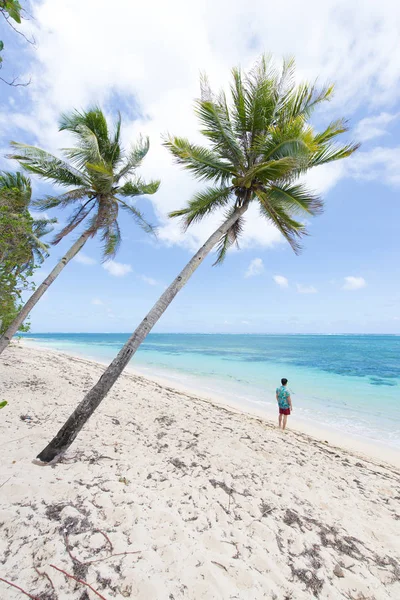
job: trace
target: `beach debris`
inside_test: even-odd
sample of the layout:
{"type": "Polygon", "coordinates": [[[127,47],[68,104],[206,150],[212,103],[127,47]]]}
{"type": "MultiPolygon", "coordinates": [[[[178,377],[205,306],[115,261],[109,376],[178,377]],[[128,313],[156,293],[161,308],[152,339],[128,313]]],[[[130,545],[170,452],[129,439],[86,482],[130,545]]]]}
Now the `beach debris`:
{"type": "Polygon", "coordinates": [[[219,567],[227,572],[228,572],[228,570],[225,566],[220,563],[216,561],[213,560],[210,562],[218,566],[219,566],[219,567]]]}
{"type": "Polygon", "coordinates": [[[23,589],[17,585],[4,579],[0,577],[0,581],[1,581],[17,589],[24,594],[30,598],[34,600],[39,600],[41,599],[37,596],[34,596],[27,592],[23,589]]]}
{"type": "Polygon", "coordinates": [[[125,483],[123,484],[128,485],[130,482],[125,476],[124,477],[120,477],[119,480],[120,483],[125,483]]]}
{"type": "Polygon", "coordinates": [[[343,578],[345,576],[343,570],[339,564],[336,564],[336,565],[333,571],[334,575],[339,578],[343,578]]]}
{"type": "MultiPolygon", "coordinates": [[[[76,581],[86,586],[90,589],[102,600],[107,600],[107,599],[94,589],[90,584],[83,580],[70,574],[56,566],[52,564],[49,566],[64,574],[65,576],[75,580],[76,581]]],[[[33,598],[33,596],[30,597],[33,598]]]]}
{"type": "Polygon", "coordinates": [[[28,415],[20,415],[20,420],[25,421],[23,422],[28,422],[28,423],[32,421],[32,417],[28,415]]]}
{"type": "Polygon", "coordinates": [[[0,402],[0,409],[5,407],[8,403],[5,399],[4,401],[0,402]]]}

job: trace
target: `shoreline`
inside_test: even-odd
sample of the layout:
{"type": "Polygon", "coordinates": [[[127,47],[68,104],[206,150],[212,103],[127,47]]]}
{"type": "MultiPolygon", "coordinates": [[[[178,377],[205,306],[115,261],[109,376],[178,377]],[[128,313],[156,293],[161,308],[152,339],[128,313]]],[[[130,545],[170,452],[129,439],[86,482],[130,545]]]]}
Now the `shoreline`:
{"type": "MultiPolygon", "coordinates": [[[[318,425],[314,426],[307,421],[297,418],[294,410],[288,421],[287,429],[293,432],[305,435],[334,447],[348,451],[361,457],[381,461],[396,467],[400,467],[400,452],[377,441],[366,441],[348,433],[341,433],[336,430],[318,425]],[[296,419],[293,426],[293,419],[296,419]]],[[[207,402],[213,405],[223,408],[251,417],[257,417],[263,419],[270,425],[276,427],[278,417],[267,407],[258,409],[250,404],[246,408],[231,397],[209,393],[205,395],[203,390],[181,384],[173,377],[169,378],[165,376],[151,375],[130,363],[123,372],[142,378],[147,382],[156,383],[177,392],[192,396],[198,401],[207,402]]],[[[108,367],[109,362],[93,359],[80,354],[58,350],[37,344],[32,340],[22,340],[12,342],[19,344],[23,347],[30,347],[41,352],[45,352],[68,356],[90,363],[108,367]]]]}

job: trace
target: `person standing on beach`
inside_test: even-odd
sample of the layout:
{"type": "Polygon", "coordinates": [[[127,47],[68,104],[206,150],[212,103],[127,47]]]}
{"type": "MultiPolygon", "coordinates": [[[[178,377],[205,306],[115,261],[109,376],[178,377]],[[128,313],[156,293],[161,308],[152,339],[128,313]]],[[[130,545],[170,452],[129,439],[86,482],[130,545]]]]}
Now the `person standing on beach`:
{"type": "Polygon", "coordinates": [[[292,405],[290,393],[286,386],[287,386],[288,381],[286,378],[282,378],[281,381],[282,386],[276,389],[276,398],[278,403],[279,409],[279,428],[285,430],[287,422],[287,418],[290,414],[292,409],[292,405]]]}

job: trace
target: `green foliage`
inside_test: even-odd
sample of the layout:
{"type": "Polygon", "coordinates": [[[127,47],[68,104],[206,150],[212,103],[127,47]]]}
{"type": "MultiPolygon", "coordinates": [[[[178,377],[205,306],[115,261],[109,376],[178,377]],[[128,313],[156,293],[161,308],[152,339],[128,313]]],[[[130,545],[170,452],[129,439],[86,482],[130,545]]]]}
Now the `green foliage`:
{"type": "Polygon", "coordinates": [[[66,130],[73,134],[76,146],[62,150],[66,160],[55,157],[42,149],[15,142],[10,142],[16,152],[9,157],[17,160],[25,170],[63,187],[68,188],[66,192],[57,196],[48,196],[34,202],[35,206],[41,210],[47,210],[55,207],[70,208],[76,206],[66,224],[53,240],[55,245],[85,221],[85,230],[93,237],[98,233],[103,244],[103,253],[105,259],[114,257],[121,241],[121,236],[118,222],[119,208],[126,210],[146,232],[153,232],[154,228],[146,221],[141,213],[129,199],[145,195],[153,194],[159,189],[160,181],[145,182],[134,174],[149,150],[149,139],[140,137],[127,153],[123,150],[120,139],[121,129],[121,118],[119,114],[114,127],[110,127],[101,109],[96,106],[85,112],[74,111],[61,116],[59,125],[61,130],[66,130]]]}
{"type": "MultiPolygon", "coordinates": [[[[349,130],[343,118],[332,122],[321,132],[316,132],[309,122],[314,110],[322,103],[330,100],[333,93],[332,84],[321,89],[309,83],[295,84],[295,65],[293,59],[284,61],[281,70],[277,69],[270,57],[263,56],[250,72],[243,74],[240,69],[233,69],[229,99],[224,92],[213,94],[205,76],[201,77],[201,98],[196,101],[196,112],[201,125],[201,132],[207,140],[207,147],[192,144],[186,139],[169,136],[164,143],[178,164],[193,173],[197,179],[210,181],[213,185],[196,194],[183,209],[171,213],[170,217],[184,217],[185,228],[223,207],[227,217],[233,215],[236,208],[257,201],[261,216],[276,226],[297,254],[301,250],[300,240],[307,233],[305,225],[296,219],[319,214],[324,206],[322,200],[299,181],[300,177],[314,167],[350,156],[360,146],[354,143],[336,144],[335,139],[349,130]]],[[[216,263],[222,262],[229,247],[238,241],[243,230],[244,221],[241,217],[220,240],[216,263]]]]}
{"type": "MultiPolygon", "coordinates": [[[[10,18],[20,25],[21,22],[21,12],[22,8],[20,4],[17,0],[0,0],[0,11],[6,19],[10,18]]],[[[0,39],[0,53],[4,48],[4,43],[0,39]]],[[[0,67],[3,60],[0,54],[0,67]]]]}
{"type": "MultiPolygon", "coordinates": [[[[0,173],[0,333],[4,332],[18,314],[21,304],[20,300],[22,292],[31,288],[29,280],[35,269],[47,256],[47,250],[48,246],[41,241],[42,237],[51,231],[54,220],[42,219],[34,220],[31,216],[28,209],[31,197],[31,188],[30,181],[20,173],[0,173]]],[[[24,325],[19,331],[27,331],[30,326],[24,325]]]]}

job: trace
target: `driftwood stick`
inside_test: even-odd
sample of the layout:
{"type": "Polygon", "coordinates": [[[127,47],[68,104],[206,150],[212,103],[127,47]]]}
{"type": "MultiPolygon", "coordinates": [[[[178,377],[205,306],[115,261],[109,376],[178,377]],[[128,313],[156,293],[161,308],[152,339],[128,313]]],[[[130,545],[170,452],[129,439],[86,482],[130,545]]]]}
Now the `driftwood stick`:
{"type": "Polygon", "coordinates": [[[70,549],[69,541],[67,532],[64,532],[64,540],[66,548],[67,551],[69,555],[73,562],[76,562],[80,564],[84,564],[82,562],[73,555],[70,549]]]}
{"type": "Polygon", "coordinates": [[[42,577],[46,577],[50,584],[53,590],[55,591],[55,587],[49,575],[45,572],[40,572],[38,568],[36,567],[34,567],[35,570],[38,575],[42,577]]]}
{"type": "MultiPolygon", "coordinates": [[[[33,600],[40,600],[40,598],[36,596],[34,596],[27,592],[17,585],[4,579],[0,577],[0,581],[2,581],[10,586],[14,587],[33,600]]],[[[107,599],[102,599],[105,600],[107,599]]]]}
{"type": "MultiPolygon", "coordinates": [[[[107,599],[103,596],[97,591],[89,584],[83,580],[80,579],[68,573],[63,570],[52,564],[50,564],[51,567],[62,573],[66,576],[76,581],[77,582],[82,584],[86,586],[90,589],[102,600],[106,600],[107,599]]],[[[36,599],[34,600],[38,600],[40,599],[36,599]]],[[[31,598],[33,598],[32,595],[31,598]]]]}
{"type": "Polygon", "coordinates": [[[96,529],[95,528],[94,533],[97,532],[104,536],[105,540],[106,539],[110,546],[111,552],[113,551],[113,545],[108,536],[102,531],[98,529],[96,529]]]}
{"type": "Polygon", "coordinates": [[[110,559],[110,558],[118,556],[132,555],[141,553],[141,551],[127,551],[129,552],[124,552],[112,554],[108,556],[102,558],[96,559],[83,563],[84,564],[86,565],[99,562],[110,559]]]}

